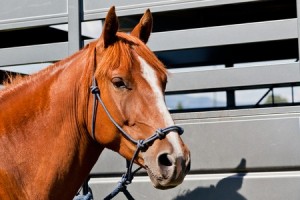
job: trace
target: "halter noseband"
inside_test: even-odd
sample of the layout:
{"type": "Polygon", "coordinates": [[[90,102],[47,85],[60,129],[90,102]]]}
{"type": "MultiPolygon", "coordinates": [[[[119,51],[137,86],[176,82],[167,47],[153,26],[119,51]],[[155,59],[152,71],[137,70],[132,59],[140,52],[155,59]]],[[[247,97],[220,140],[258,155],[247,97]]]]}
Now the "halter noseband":
{"type": "Polygon", "coordinates": [[[145,150],[157,139],[161,140],[165,138],[167,134],[172,131],[176,131],[180,136],[184,132],[183,128],[178,126],[170,126],[166,128],[161,129],[157,129],[153,135],[146,139],[142,140],[137,140],[131,137],[113,118],[106,107],[100,96],[100,91],[97,85],[97,80],[93,76],[93,82],[91,88],[91,92],[94,96],[93,107],[92,119],[91,130],[92,136],[95,141],[97,141],[95,135],[95,125],[96,119],[97,103],[97,99],[99,103],[100,103],[110,120],[118,129],[124,137],[137,146],[137,147],[131,160],[127,160],[127,170],[125,174],[123,174],[122,178],[119,182],[115,190],[108,195],[104,200],[109,200],[116,196],[121,190],[129,200],[134,199],[127,190],[127,185],[131,183],[132,180],[135,173],[143,167],[140,167],[134,171],[132,171],[133,164],[139,152],[145,150]]]}

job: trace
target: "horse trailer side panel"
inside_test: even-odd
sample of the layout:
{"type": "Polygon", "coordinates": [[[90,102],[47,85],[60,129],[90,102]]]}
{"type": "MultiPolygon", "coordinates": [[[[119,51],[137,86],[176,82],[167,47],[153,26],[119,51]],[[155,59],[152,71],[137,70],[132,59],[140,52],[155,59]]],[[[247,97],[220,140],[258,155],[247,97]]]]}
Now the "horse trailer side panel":
{"type": "MultiPolygon", "coordinates": [[[[300,113],[295,115],[273,116],[272,115],[252,117],[250,119],[247,117],[225,117],[217,119],[213,121],[201,120],[182,120],[177,123],[185,129],[185,133],[182,137],[184,141],[190,148],[193,162],[191,168],[192,173],[201,172],[205,173],[210,172],[218,172],[242,170],[250,171],[283,170],[292,170],[296,168],[300,168],[300,136],[300,113]],[[247,162],[243,169],[236,169],[236,163],[243,159],[247,162]]],[[[120,156],[111,151],[107,151],[100,156],[98,164],[92,169],[92,174],[104,175],[107,174],[123,174],[125,167],[125,162],[120,156]],[[122,164],[115,165],[116,159],[122,164]]]]}
{"type": "Polygon", "coordinates": [[[67,23],[67,17],[68,13],[67,8],[67,0],[30,0],[26,1],[10,0],[11,1],[2,2],[0,9],[0,30],[6,30],[34,26],[59,23],[67,23]]]}

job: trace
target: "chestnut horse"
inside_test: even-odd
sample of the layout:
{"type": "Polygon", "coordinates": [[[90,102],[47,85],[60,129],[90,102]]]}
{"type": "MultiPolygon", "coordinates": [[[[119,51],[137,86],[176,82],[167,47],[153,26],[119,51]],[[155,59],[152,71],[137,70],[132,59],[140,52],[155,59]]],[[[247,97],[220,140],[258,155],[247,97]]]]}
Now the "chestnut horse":
{"type": "MultiPolygon", "coordinates": [[[[167,73],[165,67],[149,49],[145,44],[148,40],[152,27],[152,16],[148,9],[130,35],[118,31],[118,20],[113,6],[107,15],[100,38],[89,44],[73,55],[61,61],[54,64],[34,75],[29,76],[6,87],[0,94],[0,199],[56,199],[72,199],[96,162],[104,148],[108,148],[131,160],[137,148],[112,122],[103,107],[99,106],[93,115],[93,101],[94,97],[89,89],[92,84],[94,76],[98,84],[101,98],[112,117],[120,127],[136,140],[142,140],[151,136],[158,129],[175,125],[165,104],[163,95],[167,81],[167,73]],[[92,129],[93,118],[97,119],[92,129]]],[[[165,139],[153,141],[146,150],[139,151],[134,159],[135,163],[146,169],[155,188],[164,189],[175,187],[181,183],[189,169],[190,163],[190,153],[177,132],[173,130],[168,133],[165,139]]]]}

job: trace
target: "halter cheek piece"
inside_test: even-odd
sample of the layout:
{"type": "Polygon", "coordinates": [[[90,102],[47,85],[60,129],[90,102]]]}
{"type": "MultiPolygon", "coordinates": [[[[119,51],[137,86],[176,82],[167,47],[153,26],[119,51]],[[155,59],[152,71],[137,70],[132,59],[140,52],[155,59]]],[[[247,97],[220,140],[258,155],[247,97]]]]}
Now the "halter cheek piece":
{"type": "Polygon", "coordinates": [[[180,136],[184,131],[182,127],[176,126],[170,126],[166,128],[161,129],[157,129],[153,135],[146,139],[142,140],[137,140],[132,138],[125,130],[121,128],[115,120],[114,120],[104,104],[100,96],[100,91],[97,85],[97,80],[93,76],[93,83],[91,87],[91,92],[94,96],[93,107],[92,119],[91,130],[92,136],[95,141],[97,141],[95,135],[95,130],[96,114],[98,102],[100,103],[107,115],[111,121],[118,129],[124,137],[137,146],[135,151],[131,160],[127,160],[127,171],[122,177],[117,186],[115,190],[108,195],[104,200],[109,200],[116,196],[121,190],[129,200],[133,200],[134,199],[127,190],[127,185],[131,183],[135,173],[143,167],[140,167],[134,171],[132,171],[133,164],[140,151],[146,151],[149,146],[157,139],[161,140],[165,138],[167,134],[172,131],[176,131],[180,136]]]}

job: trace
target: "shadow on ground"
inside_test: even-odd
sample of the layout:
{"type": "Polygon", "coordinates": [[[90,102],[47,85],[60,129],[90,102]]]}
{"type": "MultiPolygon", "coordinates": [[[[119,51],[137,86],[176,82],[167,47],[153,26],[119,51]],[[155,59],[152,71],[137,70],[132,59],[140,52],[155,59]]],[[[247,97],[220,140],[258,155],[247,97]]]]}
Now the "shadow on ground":
{"type": "Polygon", "coordinates": [[[212,185],[209,187],[199,187],[191,191],[189,190],[180,195],[173,199],[174,200],[202,200],[200,199],[209,200],[245,200],[247,199],[238,192],[242,187],[243,181],[244,176],[247,174],[246,169],[246,160],[242,159],[240,163],[236,168],[237,174],[227,177],[219,181],[216,185],[212,185]]]}

